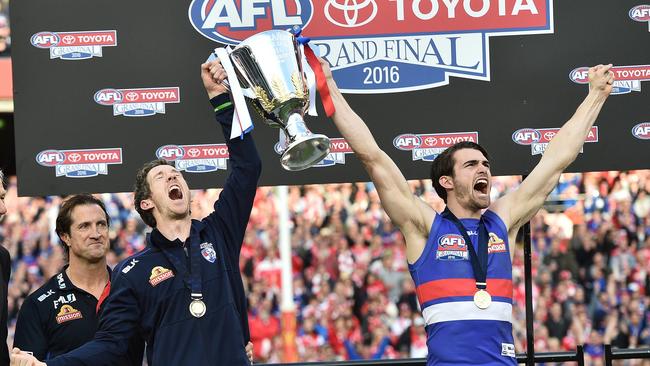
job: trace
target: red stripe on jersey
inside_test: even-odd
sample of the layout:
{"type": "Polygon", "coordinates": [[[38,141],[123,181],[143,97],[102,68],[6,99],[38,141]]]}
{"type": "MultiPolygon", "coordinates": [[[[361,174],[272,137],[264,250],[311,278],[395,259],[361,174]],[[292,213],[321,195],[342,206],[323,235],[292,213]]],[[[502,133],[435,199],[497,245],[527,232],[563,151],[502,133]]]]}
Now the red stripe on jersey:
{"type": "MultiPolygon", "coordinates": [[[[444,279],[431,281],[423,284],[417,287],[417,294],[420,304],[439,299],[449,297],[456,297],[473,296],[477,290],[475,279],[444,279]]],[[[487,290],[491,296],[511,298],[513,293],[512,282],[510,279],[487,279],[487,290]]]]}
{"type": "Polygon", "coordinates": [[[98,313],[101,306],[104,301],[108,296],[110,292],[111,284],[110,279],[109,279],[98,301],[96,308],[96,313],[98,313]]]}

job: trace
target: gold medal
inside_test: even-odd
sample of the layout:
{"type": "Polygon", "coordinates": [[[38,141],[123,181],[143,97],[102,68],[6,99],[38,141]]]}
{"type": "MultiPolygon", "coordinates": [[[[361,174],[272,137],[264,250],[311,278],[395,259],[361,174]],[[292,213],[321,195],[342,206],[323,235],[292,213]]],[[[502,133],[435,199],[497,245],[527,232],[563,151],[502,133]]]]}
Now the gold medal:
{"type": "Polygon", "coordinates": [[[192,316],[199,318],[203,316],[206,312],[207,307],[205,303],[200,299],[194,299],[190,304],[189,306],[189,310],[192,316]]]}
{"type": "Polygon", "coordinates": [[[492,300],[491,299],[491,295],[485,290],[481,289],[476,292],[475,292],[473,300],[475,305],[479,308],[482,309],[487,309],[490,305],[492,300]]]}

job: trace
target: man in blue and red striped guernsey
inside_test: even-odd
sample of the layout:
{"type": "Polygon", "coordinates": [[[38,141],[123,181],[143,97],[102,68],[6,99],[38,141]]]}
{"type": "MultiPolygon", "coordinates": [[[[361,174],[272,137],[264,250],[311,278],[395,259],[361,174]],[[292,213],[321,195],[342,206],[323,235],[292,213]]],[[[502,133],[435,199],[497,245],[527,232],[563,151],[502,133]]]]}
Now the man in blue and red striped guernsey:
{"type": "Polygon", "coordinates": [[[516,365],[512,331],[512,258],[514,254],[514,239],[519,228],[535,214],[558,182],[560,174],[574,161],[612,88],[613,78],[609,65],[598,65],[589,70],[589,93],[573,115],[558,132],[549,144],[541,160],[520,187],[491,203],[491,175],[488,153],[474,142],[461,142],[447,149],[434,160],[432,170],[433,187],[448,207],[440,214],[412,193],[402,173],[388,155],[380,149],[363,120],[349,107],[332,78],[327,61],[321,60],[336,111],[333,117],[335,124],[364,166],[376,187],[385,211],[405,236],[407,258],[426,325],[428,354],[427,365],[516,365]]]}

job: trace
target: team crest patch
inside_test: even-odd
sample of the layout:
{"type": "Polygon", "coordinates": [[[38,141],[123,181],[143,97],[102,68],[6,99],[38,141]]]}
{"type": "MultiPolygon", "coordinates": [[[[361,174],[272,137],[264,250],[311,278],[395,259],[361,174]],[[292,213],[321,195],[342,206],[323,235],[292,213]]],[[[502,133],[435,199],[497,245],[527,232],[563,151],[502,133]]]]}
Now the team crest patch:
{"type": "Polygon", "coordinates": [[[150,279],[149,281],[151,285],[155,287],[155,286],[164,281],[170,278],[174,277],[174,275],[172,271],[161,266],[157,266],[152,269],[150,279]]]}
{"type": "Polygon", "coordinates": [[[468,260],[468,253],[467,246],[464,239],[461,235],[453,234],[447,234],[438,238],[438,245],[436,253],[436,259],[441,260],[449,260],[453,261],[462,260],[468,260]]]}
{"type": "Polygon", "coordinates": [[[80,311],[74,308],[70,305],[63,305],[60,310],[56,317],[57,324],[61,324],[65,322],[77,319],[79,319],[83,318],[83,317],[80,311]]]}
{"type": "Polygon", "coordinates": [[[490,231],[489,235],[488,248],[488,254],[506,252],[506,246],[504,240],[499,237],[494,233],[490,231]]]}
{"type": "Polygon", "coordinates": [[[201,253],[204,258],[205,259],[211,263],[214,263],[216,259],[216,253],[213,247],[212,243],[207,242],[203,242],[205,243],[200,244],[201,253]]]}

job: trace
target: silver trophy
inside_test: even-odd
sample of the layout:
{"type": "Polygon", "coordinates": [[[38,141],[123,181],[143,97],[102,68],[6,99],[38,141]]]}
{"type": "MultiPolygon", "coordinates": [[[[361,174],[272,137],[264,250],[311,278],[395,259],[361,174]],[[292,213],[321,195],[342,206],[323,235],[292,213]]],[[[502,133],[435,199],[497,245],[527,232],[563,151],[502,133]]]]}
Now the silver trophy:
{"type": "Polygon", "coordinates": [[[293,33],[281,30],[269,30],[247,38],[232,50],[230,57],[245,96],[249,97],[253,105],[269,126],[282,129],[286,138],[280,140],[281,164],[285,170],[297,171],[306,169],[318,163],[328,155],[330,150],[330,139],[324,135],[311,133],[304,121],[304,116],[309,106],[309,91],[302,68],[302,55],[293,33]]]}

